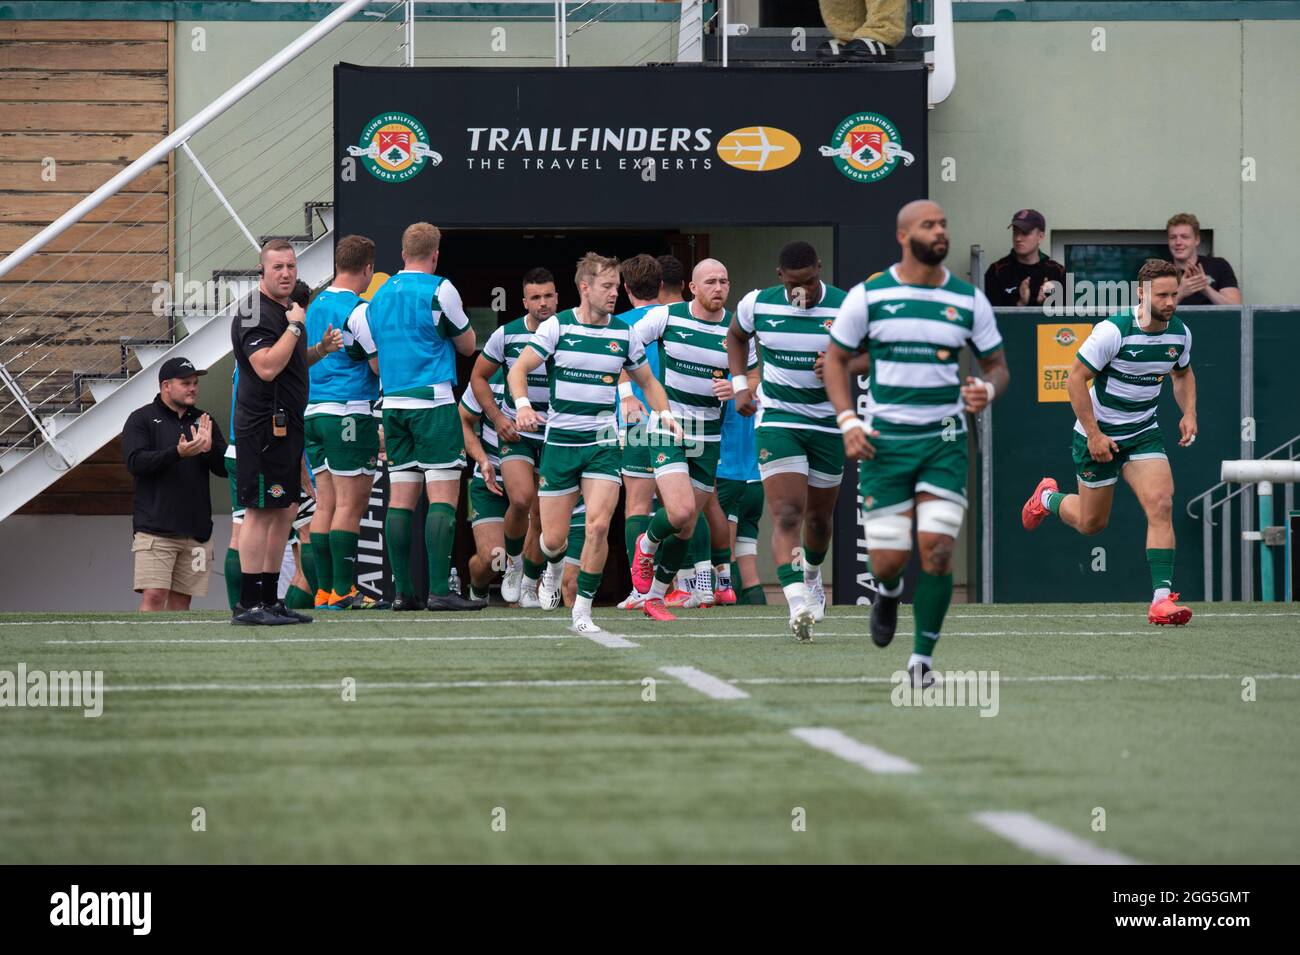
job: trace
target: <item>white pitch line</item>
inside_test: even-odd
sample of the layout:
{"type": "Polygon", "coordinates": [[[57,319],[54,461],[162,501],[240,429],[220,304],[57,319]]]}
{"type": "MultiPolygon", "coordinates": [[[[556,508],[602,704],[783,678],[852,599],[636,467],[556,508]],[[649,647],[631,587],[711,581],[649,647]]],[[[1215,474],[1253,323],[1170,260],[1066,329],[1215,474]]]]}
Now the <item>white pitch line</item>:
{"type": "Polygon", "coordinates": [[[636,648],[640,645],[624,636],[606,631],[602,630],[595,633],[578,634],[606,648],[621,649],[636,648]]]}
{"type": "MultiPolygon", "coordinates": [[[[571,679],[566,680],[467,680],[463,681],[371,682],[357,681],[358,690],[395,689],[465,689],[500,688],[558,688],[620,686],[642,686],[641,679],[623,680],[571,679]]],[[[316,690],[337,691],[341,689],[341,681],[327,683],[224,683],[109,685],[104,687],[104,691],[123,692],[264,692],[316,690]]]]}
{"type": "Polygon", "coordinates": [[[1044,822],[1029,813],[1006,811],[975,812],[972,817],[977,823],[1031,853],[1068,864],[1101,865],[1128,865],[1137,864],[1134,860],[1118,852],[1097,847],[1061,829],[1044,822]]]}
{"type": "MultiPolygon", "coordinates": [[[[315,622],[330,625],[345,625],[351,623],[373,623],[417,625],[462,624],[469,622],[497,622],[546,621],[547,617],[522,613],[514,615],[484,616],[467,613],[455,615],[414,615],[397,614],[349,616],[345,614],[315,616],[315,622]]],[[[0,620],[0,627],[63,626],[164,626],[229,625],[229,618],[222,617],[210,619],[154,620],[132,619],[87,620],[83,619],[34,620],[0,620]]],[[[1022,619],[1133,619],[1140,616],[1140,611],[1129,613],[956,613],[945,616],[947,620],[1022,619]]],[[[702,620],[725,622],[729,620],[783,620],[779,614],[739,614],[724,610],[712,610],[697,616],[682,616],[676,622],[684,624],[702,620]]],[[[1300,612],[1220,612],[1196,611],[1196,618],[1300,617],[1300,612]]],[[[827,622],[868,621],[870,615],[839,613],[828,610],[827,622]]],[[[900,608],[900,620],[911,619],[910,608],[900,608]]],[[[553,622],[564,623],[563,619],[556,617],[553,622]]]]}
{"type": "MultiPolygon", "coordinates": [[[[579,679],[489,680],[480,679],[455,681],[359,682],[358,687],[368,689],[482,689],[528,687],[551,688],[602,686],[641,685],[642,679],[618,680],[579,679]]],[[[324,683],[222,683],[109,685],[104,689],[122,692],[168,691],[173,692],[251,692],[297,690],[339,690],[340,682],[324,683]]],[[[1242,674],[1166,674],[1130,675],[1053,675],[1030,677],[1004,677],[1000,681],[1026,683],[1130,681],[1239,680],[1242,674]]],[[[743,685],[884,685],[894,682],[890,677],[766,677],[738,678],[721,682],[745,696],[749,695],[736,687],[743,685]]],[[[1300,673],[1251,674],[1258,680],[1300,680],[1300,673]]],[[[688,668],[663,668],[664,672],[680,669],[688,668]]]]}
{"type": "Polygon", "coordinates": [[[144,644],[172,645],[176,644],[201,645],[245,644],[250,645],[340,643],[439,642],[538,640],[562,640],[577,636],[568,632],[554,634],[504,635],[410,636],[376,636],[300,637],[188,638],[155,638],[56,640],[47,640],[45,645],[121,645],[144,644]]]}
{"type": "Polygon", "coordinates": [[[688,687],[716,700],[729,700],[749,698],[750,694],[726,681],[691,666],[660,666],[660,671],[673,677],[688,687]]]}
{"type": "Polygon", "coordinates": [[[874,773],[883,774],[903,774],[919,772],[919,767],[903,758],[883,751],[875,747],[852,738],[837,729],[822,727],[791,728],[791,734],[816,748],[829,753],[874,773]]]}

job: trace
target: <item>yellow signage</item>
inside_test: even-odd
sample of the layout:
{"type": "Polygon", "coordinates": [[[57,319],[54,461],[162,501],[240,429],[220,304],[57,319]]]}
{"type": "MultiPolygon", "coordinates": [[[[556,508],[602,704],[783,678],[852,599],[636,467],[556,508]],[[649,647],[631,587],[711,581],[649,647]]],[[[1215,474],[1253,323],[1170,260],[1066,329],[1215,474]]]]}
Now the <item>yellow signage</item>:
{"type": "Polygon", "coordinates": [[[1038,402],[1068,402],[1067,381],[1068,373],[1080,345],[1091,333],[1092,323],[1051,323],[1037,325],[1038,402]]]}
{"type": "Polygon", "coordinates": [[[736,168],[748,171],[764,172],[782,168],[794,162],[800,155],[801,145],[797,138],[785,131],[774,127],[755,126],[731,131],[720,139],[716,148],[722,161],[736,168]]]}

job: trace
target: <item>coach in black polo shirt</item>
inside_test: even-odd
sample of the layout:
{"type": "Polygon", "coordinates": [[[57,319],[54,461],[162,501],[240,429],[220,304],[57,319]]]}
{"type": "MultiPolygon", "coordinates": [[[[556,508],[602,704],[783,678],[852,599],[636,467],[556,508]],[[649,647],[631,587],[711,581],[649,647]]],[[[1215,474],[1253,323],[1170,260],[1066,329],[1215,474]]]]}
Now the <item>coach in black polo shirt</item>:
{"type": "Polygon", "coordinates": [[[342,331],[328,328],[320,341],[310,345],[303,339],[305,310],[290,300],[297,280],[296,256],[290,243],[273,239],[262,248],[259,287],[232,318],[232,348],[240,371],[232,428],[237,443],[236,480],[239,504],[246,509],[240,537],[241,592],[231,622],[238,625],[273,625],[310,622],[311,618],[286,608],[277,593],[278,577],[300,487],[306,480],[304,461],[304,415],[308,393],[308,366],[342,346],[342,331]]]}
{"type": "Polygon", "coordinates": [[[1045,220],[1041,213],[1032,209],[1024,209],[1015,213],[1009,227],[1013,234],[1013,247],[1009,254],[993,263],[986,271],[984,279],[985,293],[991,304],[996,307],[1041,305],[1052,292],[1053,283],[1065,284],[1065,267],[1040,252],[1040,246],[1045,239],[1045,220]]]}
{"type": "Polygon", "coordinates": [[[140,611],[189,610],[191,597],[206,595],[212,555],[212,526],[209,476],[224,476],[226,443],[217,424],[196,406],[199,376],[207,374],[182,357],[165,360],[159,371],[159,394],[147,405],[131,413],[122,430],[124,460],[133,478],[133,537],[134,589],[142,595],[140,611]]]}

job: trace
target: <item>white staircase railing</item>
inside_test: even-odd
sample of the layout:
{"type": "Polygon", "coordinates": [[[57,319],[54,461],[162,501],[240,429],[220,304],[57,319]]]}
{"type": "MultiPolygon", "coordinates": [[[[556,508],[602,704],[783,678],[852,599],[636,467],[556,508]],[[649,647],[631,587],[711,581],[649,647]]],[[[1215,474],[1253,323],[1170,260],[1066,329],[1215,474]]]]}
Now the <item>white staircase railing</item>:
{"type": "MultiPolygon", "coordinates": [[[[113,279],[56,285],[68,243],[59,244],[60,255],[21,284],[0,286],[0,360],[0,395],[0,412],[12,420],[8,428],[0,421],[0,521],[119,434],[122,422],[132,409],[148,402],[157,388],[155,376],[143,373],[157,362],[182,353],[200,368],[207,368],[230,352],[229,322],[235,302],[206,303],[198,311],[180,309],[181,289],[171,287],[161,313],[155,300],[153,314],[168,319],[168,338],[121,338],[120,353],[102,338],[93,361],[58,356],[82,354],[68,342],[76,324],[88,329],[122,320],[121,311],[149,320],[137,299],[158,275],[139,272],[145,240],[129,239],[110,249],[118,255],[101,255],[113,269],[113,279]],[[59,313],[84,312],[76,303],[92,298],[111,303],[95,316],[92,309],[69,323],[59,313]],[[128,352],[142,369],[131,375],[128,352]],[[83,406],[84,388],[95,403],[83,406]]],[[[214,213],[191,219],[190,232],[203,223],[199,242],[228,230],[231,219],[239,226],[237,262],[252,264],[258,240],[236,211],[232,198],[248,209],[259,208],[270,198],[282,200],[305,187],[287,174],[272,182],[262,181],[223,193],[191,147],[191,140],[307,51],[367,6],[386,8],[377,19],[367,19],[364,33],[379,23],[380,43],[367,52],[393,53],[391,14],[407,6],[399,0],[343,0],[337,8],[1,261],[0,278],[14,275],[26,262],[28,275],[38,263],[31,258],[169,156],[184,152],[220,201],[214,213]]],[[[299,277],[313,286],[332,275],[332,215],[322,215],[323,233],[312,227],[309,208],[307,235],[289,236],[299,254],[299,277]]],[[[110,226],[153,218],[153,201],[166,209],[167,192],[177,174],[174,167],[160,197],[157,189],[143,193],[73,246],[71,253],[99,247],[92,243],[110,226]]],[[[332,87],[318,82],[298,103],[314,99],[325,117],[332,104],[332,87]]],[[[248,292],[256,280],[235,275],[234,292],[248,292]]],[[[176,213],[168,209],[168,221],[140,231],[155,234],[175,221],[176,213]]],[[[326,70],[339,58],[335,49],[315,66],[326,70]]],[[[220,132],[223,145],[239,139],[240,129],[220,132]]],[[[322,178],[331,182],[332,158],[325,154],[322,178]]],[[[349,58],[362,63],[368,60],[355,54],[356,36],[352,37],[349,58]]],[[[317,118],[304,109],[303,127],[317,118]]],[[[326,196],[309,193],[303,198],[320,199],[326,196]]]]}

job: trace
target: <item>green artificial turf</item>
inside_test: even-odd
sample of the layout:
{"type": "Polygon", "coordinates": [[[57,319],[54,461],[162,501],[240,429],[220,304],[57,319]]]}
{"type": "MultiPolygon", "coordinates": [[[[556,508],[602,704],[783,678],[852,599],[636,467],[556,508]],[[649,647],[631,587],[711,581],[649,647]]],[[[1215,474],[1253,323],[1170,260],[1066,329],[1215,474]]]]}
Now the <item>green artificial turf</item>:
{"type": "Polygon", "coordinates": [[[1190,627],[1149,628],[1141,605],[954,606],[934,659],[937,669],[998,671],[998,715],[984,718],[977,707],[895,707],[888,680],[911,652],[911,618],[905,607],[895,644],[881,651],[866,638],[866,608],[832,608],[811,646],[792,642],[782,607],[734,607],[684,613],[678,623],[660,624],[612,609],[597,609],[596,621],[639,645],[617,650],[565,632],[568,617],[494,607],[480,614],[321,614],[311,627],[233,628],[222,615],[0,615],[0,670],[102,670],[108,690],[97,720],[73,708],[0,708],[0,862],[1046,862],[973,822],[973,812],[1024,811],[1095,846],[1149,863],[1300,862],[1300,824],[1293,808],[1300,785],[1300,615],[1295,606],[1198,605],[1190,627]],[[789,733],[795,727],[828,727],[915,764],[915,773],[883,776],[813,747],[789,733]],[[665,666],[692,666],[745,690],[748,699],[715,700],[660,671],[665,666]],[[1243,677],[1256,677],[1255,702],[1243,702],[1243,677]],[[192,830],[194,807],[206,811],[206,832],[192,830]],[[356,701],[343,700],[344,678],[355,680],[356,701]],[[1097,808],[1105,811],[1106,830],[1094,831],[1097,808]]]}

